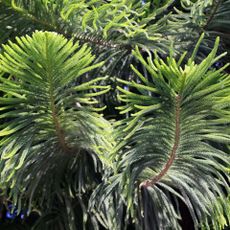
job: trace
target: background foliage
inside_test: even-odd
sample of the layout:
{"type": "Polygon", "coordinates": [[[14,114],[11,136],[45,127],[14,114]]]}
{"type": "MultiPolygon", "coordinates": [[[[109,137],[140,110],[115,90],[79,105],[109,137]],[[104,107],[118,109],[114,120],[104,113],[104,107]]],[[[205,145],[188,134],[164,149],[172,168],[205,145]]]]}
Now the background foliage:
{"type": "Polygon", "coordinates": [[[0,187],[2,192],[0,212],[1,228],[11,229],[6,218],[13,219],[17,229],[133,229],[189,229],[184,220],[191,220],[190,229],[221,229],[230,224],[229,187],[229,174],[230,112],[229,108],[230,82],[228,62],[230,57],[224,51],[229,51],[230,7],[230,0],[155,0],[151,1],[126,0],[0,0],[0,41],[1,45],[0,66],[0,117],[1,121],[0,138],[0,187]]]}

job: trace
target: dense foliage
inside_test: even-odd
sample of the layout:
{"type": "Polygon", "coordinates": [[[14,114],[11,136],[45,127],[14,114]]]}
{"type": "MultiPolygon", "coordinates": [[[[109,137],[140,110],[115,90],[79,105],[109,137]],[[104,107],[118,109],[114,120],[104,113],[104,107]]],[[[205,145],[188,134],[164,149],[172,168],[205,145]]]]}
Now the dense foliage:
{"type": "Polygon", "coordinates": [[[0,188],[1,192],[0,207],[0,228],[59,230],[104,229],[114,230],[137,229],[155,230],[166,229],[211,229],[220,230],[230,225],[229,179],[230,163],[229,159],[230,139],[230,94],[229,55],[224,51],[229,51],[230,7],[230,0],[155,0],[151,1],[125,0],[0,0],[0,121],[0,188]],[[184,221],[189,219],[192,224],[188,226],[184,221]]]}

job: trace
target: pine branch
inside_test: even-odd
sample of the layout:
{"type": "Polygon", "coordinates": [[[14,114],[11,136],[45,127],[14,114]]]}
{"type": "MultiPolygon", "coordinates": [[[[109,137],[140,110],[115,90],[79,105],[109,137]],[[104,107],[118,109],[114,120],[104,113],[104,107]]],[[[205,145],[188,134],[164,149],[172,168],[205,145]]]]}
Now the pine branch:
{"type": "Polygon", "coordinates": [[[77,79],[90,71],[103,65],[103,62],[96,63],[90,49],[87,45],[80,46],[78,42],[68,41],[64,36],[49,32],[36,32],[31,36],[18,37],[15,43],[12,42],[4,46],[0,56],[1,72],[15,77],[7,79],[2,76],[0,78],[0,91],[4,93],[0,98],[0,106],[1,114],[0,119],[2,123],[0,133],[0,151],[1,159],[0,163],[1,177],[1,182],[8,189],[15,181],[20,189],[10,189],[12,201],[16,207],[19,203],[28,206],[30,211],[33,203],[39,202],[39,205],[45,207],[43,201],[52,203],[55,195],[60,195],[64,192],[67,197],[71,194],[80,194],[97,184],[95,175],[97,170],[101,170],[102,161],[98,157],[107,154],[113,142],[110,135],[110,124],[96,112],[99,108],[92,106],[98,103],[96,97],[109,91],[110,87],[97,83],[106,79],[102,77],[89,80],[85,78],[83,84],[77,79]],[[41,202],[37,200],[41,194],[45,198],[41,202]],[[54,191],[54,195],[47,194],[47,190],[54,191]],[[6,166],[9,159],[11,166],[6,166]],[[74,178],[70,184],[69,178],[74,178]],[[75,104],[81,104],[80,108],[75,104]]]}
{"type": "Polygon", "coordinates": [[[107,225],[107,229],[119,229],[119,218],[116,224],[116,217],[112,215],[107,216],[108,210],[105,206],[117,199],[115,209],[118,210],[120,203],[127,207],[126,219],[132,218],[137,228],[144,222],[144,227],[148,226],[155,230],[162,228],[172,228],[177,230],[181,229],[180,223],[180,211],[174,202],[183,202],[189,211],[196,227],[204,223],[205,227],[217,225],[216,219],[211,217],[216,215],[221,216],[226,215],[226,202],[211,207],[210,203],[216,201],[220,198],[226,201],[226,195],[223,191],[223,187],[228,190],[228,182],[229,176],[226,171],[226,167],[229,163],[228,153],[209,145],[209,140],[216,143],[230,143],[230,134],[222,126],[230,123],[228,110],[229,106],[229,76],[221,72],[227,67],[227,65],[220,70],[211,69],[213,62],[219,59],[216,55],[220,39],[216,39],[215,46],[209,55],[199,64],[195,64],[195,56],[204,36],[201,36],[190,58],[181,66],[184,60],[185,54],[177,61],[171,56],[163,60],[156,55],[153,60],[150,52],[147,58],[142,56],[138,48],[132,53],[146,70],[148,74],[140,72],[135,66],[131,66],[138,78],[137,82],[118,80],[125,87],[117,87],[120,92],[119,98],[124,104],[119,107],[121,114],[126,113],[128,117],[123,121],[118,122],[118,128],[116,134],[117,140],[115,173],[105,178],[104,182],[95,193],[93,198],[98,197],[98,205],[92,207],[107,225]],[[142,213],[141,217],[137,213],[142,213]]]}
{"type": "Polygon", "coordinates": [[[60,18],[61,22],[62,23],[58,22],[56,24],[52,24],[51,22],[36,17],[32,14],[25,10],[18,7],[13,7],[8,3],[0,2],[0,4],[2,4],[6,7],[8,7],[15,12],[15,13],[20,15],[27,20],[31,21],[32,24],[37,24],[41,26],[44,26],[47,30],[54,31],[58,33],[63,34],[66,38],[70,39],[74,37],[74,38],[82,43],[87,43],[97,47],[100,48],[124,49],[131,50],[131,46],[129,45],[125,45],[121,43],[116,43],[112,41],[109,41],[103,38],[98,36],[96,32],[93,34],[89,34],[91,33],[81,31],[77,32],[77,33],[67,29],[63,30],[63,26],[60,26],[60,24],[64,24],[67,28],[69,23],[60,18]]]}

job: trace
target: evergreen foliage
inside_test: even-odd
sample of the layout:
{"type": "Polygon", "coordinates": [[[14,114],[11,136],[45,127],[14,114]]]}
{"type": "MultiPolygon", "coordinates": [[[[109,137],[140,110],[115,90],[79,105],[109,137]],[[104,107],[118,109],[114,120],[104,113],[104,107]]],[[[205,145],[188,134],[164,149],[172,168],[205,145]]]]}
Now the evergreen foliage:
{"type": "MultiPolygon", "coordinates": [[[[228,72],[229,55],[225,51],[229,51],[230,7],[230,0],[155,0],[151,1],[123,0],[0,0],[0,137],[0,188],[3,194],[0,201],[6,210],[10,203],[9,216],[29,216],[36,212],[37,220],[32,223],[21,223],[22,229],[67,230],[96,229],[123,230],[130,228],[151,230],[170,229],[182,229],[183,223],[182,205],[189,212],[195,229],[211,229],[220,230],[230,225],[229,181],[230,111],[230,76],[228,72]]],[[[3,214],[0,207],[0,222],[3,214]]]]}
{"type": "MultiPolygon", "coordinates": [[[[210,142],[228,143],[230,138],[228,130],[229,118],[229,88],[230,79],[228,74],[221,73],[221,70],[209,69],[213,62],[219,58],[215,56],[218,45],[218,39],[213,50],[198,66],[191,57],[183,67],[180,66],[182,59],[178,62],[170,56],[164,61],[158,57],[143,59],[137,47],[132,54],[145,66],[149,73],[149,79],[145,78],[134,66],[133,71],[139,76],[140,83],[118,80],[124,84],[129,85],[130,91],[119,88],[121,92],[119,99],[126,104],[119,107],[122,113],[130,113],[129,118],[118,122],[118,137],[117,160],[115,169],[116,174],[107,179],[106,183],[98,188],[92,200],[99,199],[94,207],[99,207],[107,197],[107,203],[115,203],[116,210],[122,209],[122,202],[127,207],[126,211],[132,218],[136,218],[137,229],[180,229],[178,222],[180,215],[178,207],[174,204],[178,204],[178,199],[182,200],[188,207],[196,227],[203,221],[206,228],[211,225],[217,230],[219,226],[215,219],[208,222],[208,216],[229,216],[229,204],[224,201],[225,194],[222,187],[226,187],[228,192],[228,177],[226,167],[229,163],[229,156],[224,152],[214,147],[210,142]],[[216,203],[219,197],[223,203],[216,203]],[[117,191],[122,195],[117,197],[117,191]],[[211,199],[215,205],[210,204],[211,199]]],[[[108,229],[122,229],[119,216],[108,216],[107,212],[99,209],[98,213],[102,213],[104,218],[107,222],[108,229]]]]}

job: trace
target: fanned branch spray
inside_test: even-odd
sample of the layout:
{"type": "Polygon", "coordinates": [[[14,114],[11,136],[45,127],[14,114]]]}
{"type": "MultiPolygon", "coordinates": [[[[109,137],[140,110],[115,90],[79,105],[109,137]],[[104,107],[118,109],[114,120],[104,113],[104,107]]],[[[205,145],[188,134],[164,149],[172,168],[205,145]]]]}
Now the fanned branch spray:
{"type": "Polygon", "coordinates": [[[66,195],[67,199],[78,196],[81,200],[81,194],[92,189],[97,182],[95,175],[97,171],[100,172],[102,167],[102,159],[108,159],[107,155],[112,147],[111,130],[110,124],[97,113],[101,109],[93,106],[98,103],[95,97],[108,91],[110,86],[104,86],[94,85],[102,78],[96,78],[80,84],[78,80],[85,73],[102,65],[104,63],[91,64],[94,58],[86,45],[80,47],[78,43],[74,43],[57,34],[48,32],[35,32],[32,37],[27,36],[18,38],[16,43],[11,42],[3,47],[3,51],[0,58],[1,71],[10,75],[6,78],[2,73],[0,89],[5,94],[0,98],[1,110],[1,129],[0,133],[1,139],[1,159],[0,163],[1,179],[1,187],[11,188],[9,198],[17,208],[20,213],[21,205],[26,206],[30,210],[33,205],[52,207],[53,197],[66,195]],[[97,92],[91,92],[91,88],[97,88],[97,92]]]}
{"type": "Polygon", "coordinates": [[[229,203],[226,203],[226,196],[229,192],[229,176],[227,172],[229,165],[229,157],[227,153],[215,147],[215,143],[230,143],[229,122],[230,122],[229,111],[230,76],[223,71],[228,65],[219,70],[211,68],[212,64],[222,56],[215,57],[219,42],[217,38],[213,51],[199,65],[194,62],[195,54],[202,36],[193,54],[184,66],[180,66],[184,56],[178,61],[171,57],[164,61],[157,56],[144,59],[137,47],[133,54],[147,70],[149,74],[148,80],[132,65],[133,71],[139,76],[139,82],[127,82],[123,80],[118,81],[130,87],[128,91],[121,88],[120,100],[126,105],[120,107],[121,113],[130,113],[129,118],[118,122],[118,144],[115,157],[116,161],[115,174],[108,178],[96,190],[92,198],[92,203],[103,223],[109,229],[125,229],[121,222],[119,215],[115,213],[108,214],[107,208],[114,205],[113,209],[126,213],[125,222],[129,221],[129,217],[136,222],[136,229],[181,229],[179,222],[181,218],[180,210],[178,205],[181,201],[186,205],[192,217],[195,229],[202,227],[209,229],[223,229],[219,219],[212,218],[213,215],[223,219],[222,223],[229,224],[229,203]],[[126,205],[127,211],[123,211],[126,205]]]}

